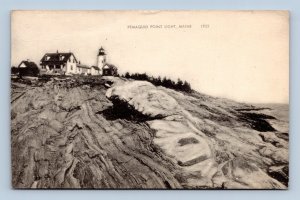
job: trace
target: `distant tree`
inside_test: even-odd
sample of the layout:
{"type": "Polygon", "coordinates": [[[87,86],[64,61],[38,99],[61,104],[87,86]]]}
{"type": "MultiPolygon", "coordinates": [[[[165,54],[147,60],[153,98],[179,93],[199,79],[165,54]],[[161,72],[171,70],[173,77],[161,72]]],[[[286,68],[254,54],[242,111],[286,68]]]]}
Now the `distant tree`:
{"type": "Polygon", "coordinates": [[[176,85],[176,89],[181,90],[183,87],[183,81],[180,79],[178,79],[176,85]]]}
{"type": "Polygon", "coordinates": [[[176,82],[172,80],[170,80],[171,88],[176,89],[176,82]]]}
{"type": "Polygon", "coordinates": [[[137,73],[133,73],[132,75],[131,73],[131,78],[137,80],[138,80],[137,77],[138,79],[137,73]]]}
{"type": "Polygon", "coordinates": [[[126,72],[125,74],[125,78],[130,78],[130,76],[129,72],[126,72]]]}
{"type": "Polygon", "coordinates": [[[169,88],[173,88],[174,85],[172,85],[172,80],[171,80],[168,78],[167,77],[165,84],[166,84],[165,87],[169,88]]]}
{"type": "Polygon", "coordinates": [[[128,79],[129,78],[136,80],[141,80],[150,82],[156,86],[161,86],[181,91],[190,92],[192,91],[190,84],[186,81],[183,82],[181,79],[178,79],[177,82],[174,81],[169,78],[165,77],[161,78],[159,75],[157,78],[149,75],[145,73],[139,74],[141,73],[135,73],[131,74],[128,72],[126,72],[125,75],[121,75],[124,77],[128,79]]]}
{"type": "Polygon", "coordinates": [[[191,88],[190,84],[186,81],[185,80],[182,88],[183,91],[187,92],[191,92],[192,91],[191,88]]]}
{"type": "Polygon", "coordinates": [[[158,86],[162,85],[162,81],[160,76],[158,76],[158,78],[156,80],[158,86]]]}
{"type": "Polygon", "coordinates": [[[115,71],[113,75],[113,76],[118,77],[120,76],[118,72],[118,69],[115,69],[115,71]]]}
{"type": "Polygon", "coordinates": [[[161,85],[166,87],[167,85],[167,78],[165,77],[164,76],[161,82],[162,84],[161,85]]]}
{"type": "Polygon", "coordinates": [[[140,75],[140,79],[138,80],[145,80],[149,81],[149,76],[145,73],[141,74],[140,75]]]}

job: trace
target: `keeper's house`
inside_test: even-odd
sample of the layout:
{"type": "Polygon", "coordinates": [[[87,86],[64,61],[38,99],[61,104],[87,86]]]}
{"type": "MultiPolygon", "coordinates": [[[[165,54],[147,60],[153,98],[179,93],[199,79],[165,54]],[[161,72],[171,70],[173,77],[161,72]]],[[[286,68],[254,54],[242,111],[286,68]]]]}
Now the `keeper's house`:
{"type": "Polygon", "coordinates": [[[41,70],[40,74],[52,74],[71,75],[75,74],[88,75],[96,75],[111,76],[115,76],[118,74],[117,71],[117,67],[106,62],[106,54],[103,48],[101,47],[97,56],[97,66],[89,66],[81,64],[78,60],[73,53],[61,53],[57,51],[56,53],[46,53],[42,58],[40,62],[41,70]]]}
{"type": "Polygon", "coordinates": [[[42,73],[51,74],[64,74],[69,75],[78,73],[78,71],[77,67],[78,61],[73,53],[59,53],[58,51],[55,53],[46,53],[41,60],[40,64],[42,73]]]}

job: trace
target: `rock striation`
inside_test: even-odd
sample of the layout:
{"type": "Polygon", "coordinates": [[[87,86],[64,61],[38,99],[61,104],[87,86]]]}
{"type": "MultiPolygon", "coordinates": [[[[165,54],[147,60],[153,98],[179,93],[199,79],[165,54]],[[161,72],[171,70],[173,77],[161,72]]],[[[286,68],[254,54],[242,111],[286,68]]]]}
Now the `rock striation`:
{"type": "Polygon", "coordinates": [[[253,106],[224,99],[215,98],[194,92],[189,95],[161,87],[156,87],[147,82],[110,77],[98,79],[73,77],[66,79],[39,80],[35,84],[16,80],[12,81],[11,108],[12,177],[13,188],[74,188],[103,189],[107,188],[184,189],[204,188],[240,189],[286,189],[288,184],[288,132],[286,122],[278,116],[270,118],[273,113],[269,110],[265,113],[253,106]]]}

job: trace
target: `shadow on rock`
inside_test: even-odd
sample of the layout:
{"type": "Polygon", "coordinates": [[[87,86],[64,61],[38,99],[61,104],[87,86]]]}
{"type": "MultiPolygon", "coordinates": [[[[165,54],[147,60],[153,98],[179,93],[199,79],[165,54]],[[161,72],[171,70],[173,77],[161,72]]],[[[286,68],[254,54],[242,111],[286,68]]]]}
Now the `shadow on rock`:
{"type": "Polygon", "coordinates": [[[266,119],[276,119],[275,117],[263,114],[251,113],[247,113],[241,112],[239,117],[241,122],[242,121],[243,121],[247,123],[255,130],[262,132],[266,132],[271,131],[271,132],[276,131],[270,124],[266,119]]]}
{"type": "Polygon", "coordinates": [[[124,119],[128,120],[133,121],[143,122],[149,120],[149,118],[135,111],[122,106],[120,106],[114,105],[102,111],[97,112],[96,114],[103,114],[106,120],[111,120],[124,119]]]}

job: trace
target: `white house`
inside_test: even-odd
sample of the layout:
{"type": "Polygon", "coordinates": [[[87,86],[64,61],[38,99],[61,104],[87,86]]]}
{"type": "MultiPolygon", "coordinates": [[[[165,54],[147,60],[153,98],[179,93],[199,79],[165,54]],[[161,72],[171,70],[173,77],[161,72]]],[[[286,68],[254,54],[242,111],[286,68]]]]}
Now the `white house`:
{"type": "Polygon", "coordinates": [[[43,73],[56,74],[64,74],[69,75],[74,74],[78,74],[78,71],[77,66],[78,62],[74,54],[72,53],[62,53],[56,52],[58,53],[46,53],[41,60],[40,64],[41,66],[41,72],[43,73]]]}

